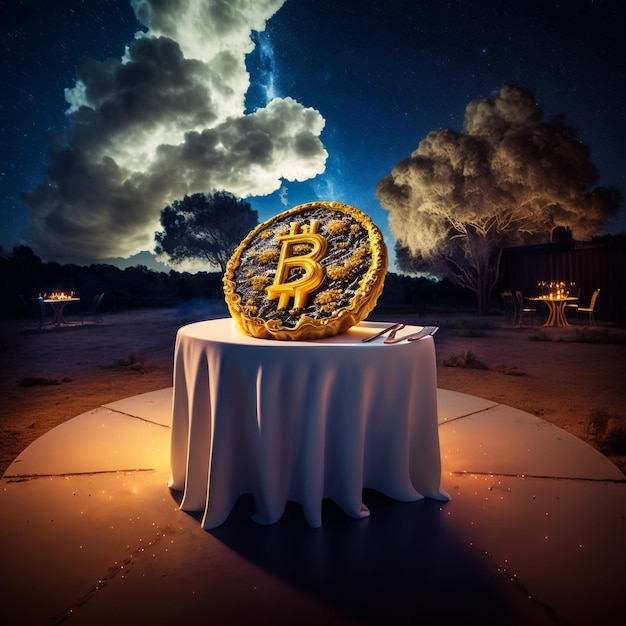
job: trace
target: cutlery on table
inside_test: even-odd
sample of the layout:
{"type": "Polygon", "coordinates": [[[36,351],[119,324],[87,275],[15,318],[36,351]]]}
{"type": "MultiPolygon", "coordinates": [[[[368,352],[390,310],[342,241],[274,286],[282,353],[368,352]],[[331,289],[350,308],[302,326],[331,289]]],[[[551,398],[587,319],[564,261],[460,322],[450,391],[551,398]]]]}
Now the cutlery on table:
{"type": "Polygon", "coordinates": [[[423,330],[416,334],[412,335],[407,338],[408,341],[414,341],[422,338],[426,336],[431,336],[435,334],[440,328],[436,326],[426,326],[423,330]]]}
{"type": "Polygon", "coordinates": [[[389,332],[390,333],[390,337],[394,337],[398,330],[400,330],[406,326],[402,323],[397,323],[392,325],[369,337],[363,339],[362,342],[368,342],[380,337],[384,335],[389,332]]]}
{"type": "Polygon", "coordinates": [[[436,326],[425,326],[419,331],[410,335],[398,338],[395,337],[395,333],[390,334],[390,336],[385,340],[384,344],[391,344],[400,342],[405,340],[410,341],[415,341],[425,337],[433,335],[440,329],[436,326]]]}

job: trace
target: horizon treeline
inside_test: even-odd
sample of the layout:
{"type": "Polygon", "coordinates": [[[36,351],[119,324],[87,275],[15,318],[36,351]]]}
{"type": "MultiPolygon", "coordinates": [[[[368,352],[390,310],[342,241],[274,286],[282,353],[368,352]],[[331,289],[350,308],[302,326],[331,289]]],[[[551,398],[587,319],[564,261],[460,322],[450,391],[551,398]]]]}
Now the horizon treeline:
{"type": "MultiPolygon", "coordinates": [[[[193,300],[223,301],[222,272],[180,272],[172,269],[167,272],[150,269],[142,265],[122,269],[116,266],[107,264],[93,264],[86,266],[42,261],[28,246],[17,246],[9,256],[0,256],[0,275],[2,279],[2,316],[6,319],[20,318],[25,313],[21,297],[32,298],[55,292],[73,292],[88,306],[95,294],[106,293],[103,302],[104,310],[110,313],[120,310],[147,307],[174,307],[193,300]]],[[[388,272],[382,294],[378,301],[376,311],[391,310],[419,313],[434,308],[453,306],[471,307],[472,294],[448,282],[388,272]]]]}

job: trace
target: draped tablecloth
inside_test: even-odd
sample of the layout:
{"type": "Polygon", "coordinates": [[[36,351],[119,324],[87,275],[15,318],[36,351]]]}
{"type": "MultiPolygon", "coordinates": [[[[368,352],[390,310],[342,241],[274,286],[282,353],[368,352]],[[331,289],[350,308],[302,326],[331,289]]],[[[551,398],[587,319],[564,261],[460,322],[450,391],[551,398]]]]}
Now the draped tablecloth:
{"type": "MultiPolygon", "coordinates": [[[[181,509],[188,512],[203,511],[202,527],[209,530],[225,522],[240,494],[253,494],[256,522],[269,525],[280,520],[288,500],[299,503],[310,526],[321,527],[323,498],[330,498],[352,518],[367,517],[370,511],[361,502],[363,488],[375,489],[398,501],[414,501],[426,497],[447,501],[448,495],[440,488],[441,468],[437,421],[436,358],[433,338],[385,345],[382,338],[366,344],[361,341],[381,328],[380,323],[362,322],[342,335],[314,341],[277,341],[248,337],[237,330],[231,317],[192,324],[179,328],[175,345],[170,488],[183,492],[181,509]]],[[[407,326],[398,336],[417,331],[420,327],[407,326]]]]}

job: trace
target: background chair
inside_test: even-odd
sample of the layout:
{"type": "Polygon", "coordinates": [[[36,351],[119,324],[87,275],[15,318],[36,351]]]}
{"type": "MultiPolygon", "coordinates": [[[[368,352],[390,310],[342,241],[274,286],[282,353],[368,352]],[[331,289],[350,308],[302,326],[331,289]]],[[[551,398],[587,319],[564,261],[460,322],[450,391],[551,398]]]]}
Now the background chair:
{"type": "Polygon", "coordinates": [[[593,293],[591,297],[589,307],[581,307],[579,306],[577,310],[579,314],[583,313],[587,313],[589,317],[589,324],[594,325],[596,324],[594,316],[594,310],[596,302],[600,292],[600,290],[598,287],[593,293]]]}
{"type": "Polygon", "coordinates": [[[578,288],[576,296],[578,301],[574,302],[566,303],[564,306],[564,313],[571,309],[576,315],[577,321],[579,317],[579,311],[581,290],[578,288]]]}
{"type": "Polygon", "coordinates": [[[503,291],[500,293],[503,304],[504,312],[504,320],[507,322],[514,322],[516,315],[516,309],[513,297],[512,291],[503,291]]]}
{"type": "Polygon", "coordinates": [[[517,324],[515,325],[521,326],[525,317],[529,316],[531,321],[531,325],[534,325],[534,317],[537,312],[537,308],[527,305],[525,305],[524,300],[525,300],[521,291],[517,290],[515,293],[515,297],[517,308],[517,324]]]}
{"type": "Polygon", "coordinates": [[[26,297],[20,294],[19,298],[22,303],[23,304],[26,316],[25,320],[27,328],[42,328],[46,323],[46,309],[45,304],[42,298],[26,297]]]}
{"type": "Polygon", "coordinates": [[[102,317],[100,312],[102,299],[103,299],[104,293],[100,293],[93,298],[90,310],[84,311],[81,312],[81,323],[83,325],[85,317],[91,317],[94,324],[102,323],[102,317]]]}

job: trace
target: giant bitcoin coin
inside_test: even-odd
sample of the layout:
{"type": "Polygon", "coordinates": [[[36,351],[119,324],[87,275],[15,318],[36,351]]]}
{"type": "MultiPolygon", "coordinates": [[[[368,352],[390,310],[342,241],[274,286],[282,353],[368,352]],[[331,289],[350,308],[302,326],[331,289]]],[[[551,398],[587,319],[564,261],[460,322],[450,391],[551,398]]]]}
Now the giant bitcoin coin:
{"type": "Polygon", "coordinates": [[[375,306],[383,288],[387,265],[387,253],[382,234],[367,215],[356,208],[337,202],[313,202],[292,208],[266,221],[253,230],[236,249],[227,265],[223,281],[226,302],[230,313],[244,333],[254,337],[284,340],[308,340],[332,336],[344,332],[367,316],[375,306]]]}

